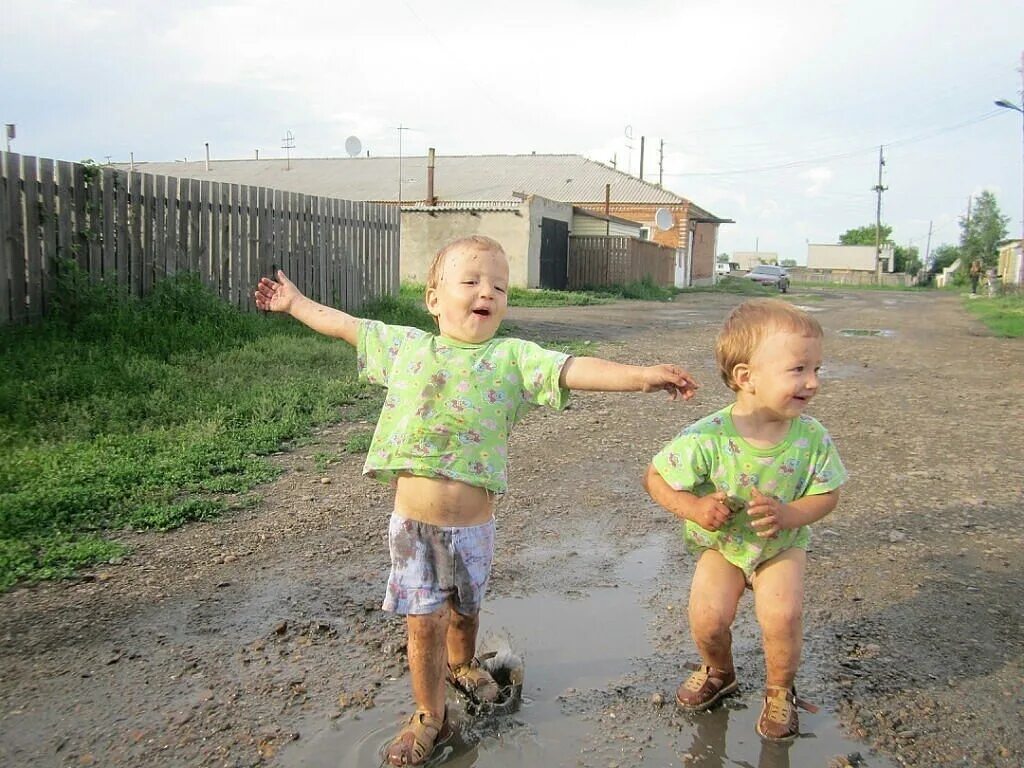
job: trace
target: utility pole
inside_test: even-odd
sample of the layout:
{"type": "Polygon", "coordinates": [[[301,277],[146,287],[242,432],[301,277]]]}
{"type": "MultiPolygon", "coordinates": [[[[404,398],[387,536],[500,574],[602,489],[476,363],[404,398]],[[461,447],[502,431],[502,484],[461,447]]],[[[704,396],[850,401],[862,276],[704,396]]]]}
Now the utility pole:
{"type": "Polygon", "coordinates": [[[403,169],[402,146],[402,132],[410,129],[400,124],[397,128],[398,134],[398,189],[398,204],[400,209],[402,201],[402,183],[403,169]]]}
{"type": "Polygon", "coordinates": [[[875,235],[876,267],[877,280],[880,285],[881,281],[882,269],[880,254],[881,246],[881,222],[880,218],[882,193],[888,188],[882,185],[882,180],[883,170],[885,163],[883,151],[885,146],[880,146],[878,172],[878,181],[875,187],[873,188],[877,195],[876,212],[876,231],[875,235]]]}
{"type": "Polygon", "coordinates": [[[929,264],[930,254],[930,244],[932,233],[933,222],[930,220],[926,248],[926,252],[924,261],[922,262],[924,267],[928,268],[929,264]]]}
{"type": "Polygon", "coordinates": [[[660,140],[659,157],[659,177],[658,186],[661,187],[663,186],[663,169],[664,151],[664,147],[665,143],[663,139],[660,140]]]}

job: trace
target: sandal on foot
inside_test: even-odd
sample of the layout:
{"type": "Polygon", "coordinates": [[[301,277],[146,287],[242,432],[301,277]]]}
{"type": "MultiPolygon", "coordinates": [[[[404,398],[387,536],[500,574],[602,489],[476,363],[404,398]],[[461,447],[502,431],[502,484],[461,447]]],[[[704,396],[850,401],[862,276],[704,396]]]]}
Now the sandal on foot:
{"type": "Polygon", "coordinates": [[[699,711],[706,710],[720,699],[736,691],[738,687],[735,670],[720,670],[707,665],[688,664],[687,667],[694,670],[693,674],[676,689],[676,702],[681,708],[692,711],[699,711]]]}
{"type": "Polygon", "coordinates": [[[497,701],[500,695],[500,689],[493,677],[481,667],[479,658],[475,657],[462,664],[448,665],[447,681],[454,687],[475,703],[493,703],[497,701]]]}
{"type": "Polygon", "coordinates": [[[444,719],[438,719],[425,710],[417,710],[406,725],[389,745],[385,757],[386,764],[394,766],[415,766],[425,764],[437,745],[447,738],[450,732],[446,709],[444,719]]]}
{"type": "Polygon", "coordinates": [[[818,711],[818,707],[797,697],[795,688],[789,689],[777,686],[766,686],[764,704],[756,725],[756,731],[760,737],[768,741],[784,742],[794,740],[799,734],[799,724],[797,708],[801,708],[813,714],[818,711]]]}

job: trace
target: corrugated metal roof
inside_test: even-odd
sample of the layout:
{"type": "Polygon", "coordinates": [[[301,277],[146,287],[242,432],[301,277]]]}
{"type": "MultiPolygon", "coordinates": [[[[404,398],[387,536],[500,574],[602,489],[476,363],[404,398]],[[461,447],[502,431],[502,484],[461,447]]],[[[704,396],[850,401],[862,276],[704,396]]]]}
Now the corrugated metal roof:
{"type": "MultiPolygon", "coordinates": [[[[509,199],[514,192],[539,195],[554,200],[573,203],[605,203],[605,184],[611,184],[611,199],[613,203],[678,204],[689,202],[680,195],[579,155],[529,155],[435,156],[435,195],[443,201],[489,201],[509,199]]],[[[135,162],[136,171],[269,187],[315,195],[376,202],[421,201],[426,197],[427,157],[416,156],[401,158],[401,199],[399,195],[399,159],[394,157],[348,158],[292,158],[289,170],[284,159],[238,160],[212,160],[210,170],[206,172],[204,161],[182,162],[135,162]]]]}
{"type": "Polygon", "coordinates": [[[516,199],[503,201],[438,201],[434,206],[421,203],[400,206],[402,211],[436,212],[443,211],[478,211],[482,212],[503,211],[518,211],[523,201],[516,199]]]}

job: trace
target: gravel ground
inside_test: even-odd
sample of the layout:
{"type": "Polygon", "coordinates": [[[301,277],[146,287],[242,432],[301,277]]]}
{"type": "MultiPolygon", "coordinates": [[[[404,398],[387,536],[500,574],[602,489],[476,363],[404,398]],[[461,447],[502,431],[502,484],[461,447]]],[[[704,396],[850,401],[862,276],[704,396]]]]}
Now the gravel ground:
{"type": "MultiPolygon", "coordinates": [[[[851,475],[838,511],[816,525],[808,573],[805,664],[800,677],[801,693],[834,712],[848,735],[893,763],[914,767],[1024,765],[1024,659],[1021,512],[1024,499],[1024,342],[993,338],[948,295],[860,291],[795,293],[793,301],[814,311],[826,329],[826,384],[810,410],[832,430],[851,475]],[[846,329],[892,331],[879,336],[843,336],[846,329]]],[[[133,555],[69,581],[19,588],[0,596],[0,764],[14,766],[245,766],[279,764],[310,722],[374,706],[382,680],[406,673],[403,624],[378,610],[387,568],[385,535],[389,490],[360,477],[360,457],[347,456],[318,471],[313,454],[335,452],[369,423],[347,423],[321,430],[311,443],[276,457],[285,473],[260,490],[263,500],[255,510],[165,534],[125,534],[133,555]]],[[[686,423],[728,402],[730,394],[714,373],[712,351],[717,325],[740,297],[693,293],[668,304],[628,302],[592,307],[511,310],[509,320],[520,335],[538,339],[592,339],[604,356],[628,362],[678,361],[704,384],[695,404],[670,403],[658,395],[577,394],[566,413],[534,412],[517,429],[511,448],[511,490],[498,509],[501,540],[491,593],[497,597],[558,590],[585,591],[603,583],[602,569],[577,554],[572,542],[599,536],[613,544],[611,559],[676,526],[645,497],[638,480],[652,455],[686,423]]],[[[674,543],[665,572],[646,595],[657,657],[632,675],[633,696],[617,700],[630,721],[631,738],[665,729],[667,714],[649,705],[652,695],[670,696],[692,651],[681,609],[693,564],[674,543]]],[[[763,674],[751,609],[737,623],[737,661],[742,674],[756,681],[763,674]]],[[[597,691],[566,706],[599,714],[607,699],[597,691]]],[[[603,727],[590,737],[597,746],[623,736],[603,727]]]]}

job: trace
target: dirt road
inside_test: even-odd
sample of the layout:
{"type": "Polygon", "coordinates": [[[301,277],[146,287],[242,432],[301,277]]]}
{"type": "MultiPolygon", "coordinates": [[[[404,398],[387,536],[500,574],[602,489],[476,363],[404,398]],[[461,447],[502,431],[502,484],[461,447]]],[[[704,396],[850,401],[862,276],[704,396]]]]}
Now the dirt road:
{"type": "MultiPolygon", "coordinates": [[[[823,706],[823,714],[801,718],[805,735],[790,750],[762,750],[752,728],[764,672],[750,603],[743,604],[735,633],[742,694],[723,709],[693,718],[666,706],[693,652],[684,617],[692,561],[683,552],[676,523],[647,499],[638,481],[651,456],[687,422],[728,402],[730,394],[715,376],[711,349],[717,326],[738,297],[696,293],[667,304],[627,302],[604,306],[510,311],[517,334],[539,339],[592,339],[603,355],[627,362],[682,361],[704,385],[695,404],[671,403],[656,395],[577,394],[566,413],[535,412],[517,429],[511,449],[510,492],[498,510],[499,545],[485,626],[492,636],[507,635],[527,659],[527,705],[515,719],[466,725],[444,759],[445,765],[718,765],[1021,766],[1024,762],[1024,536],[1021,531],[1024,473],[1024,342],[992,338],[948,295],[858,291],[794,294],[793,301],[814,311],[826,329],[826,382],[810,411],[832,430],[851,475],[838,511],[815,526],[809,566],[801,695],[823,706]],[[892,332],[878,335],[842,335],[855,329],[892,332]]],[[[286,470],[252,512],[166,534],[126,535],[134,555],[72,581],[21,588],[0,596],[0,766],[377,766],[376,752],[408,709],[403,624],[379,611],[387,565],[384,524],[390,511],[388,490],[360,477],[361,459],[351,455],[318,472],[313,454],[335,452],[363,423],[326,428],[312,443],[275,458],[286,470]]]]}

